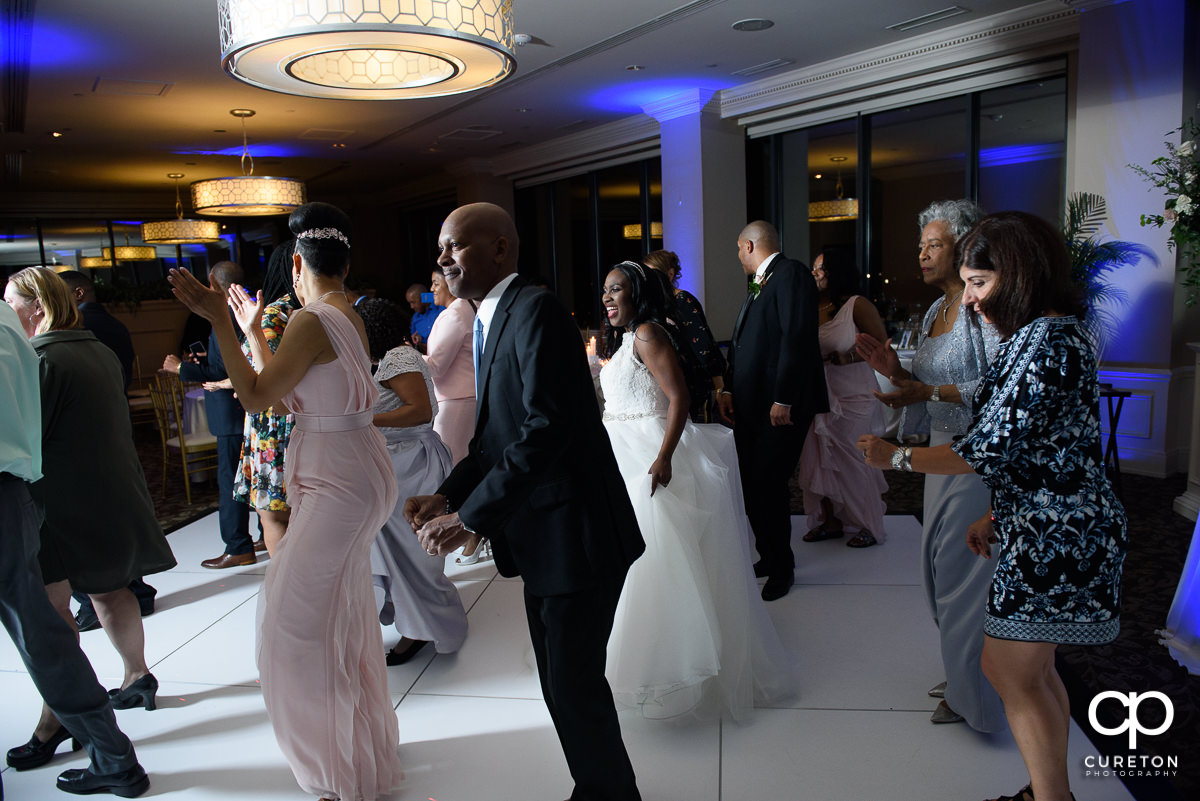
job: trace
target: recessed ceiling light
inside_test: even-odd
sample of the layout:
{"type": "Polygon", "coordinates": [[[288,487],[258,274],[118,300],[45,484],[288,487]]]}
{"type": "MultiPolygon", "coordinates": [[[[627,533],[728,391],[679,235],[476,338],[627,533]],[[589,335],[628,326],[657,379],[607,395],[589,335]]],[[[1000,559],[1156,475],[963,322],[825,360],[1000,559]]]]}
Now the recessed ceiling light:
{"type": "Polygon", "coordinates": [[[59,138],[63,137],[63,133],[59,131],[53,131],[49,133],[52,138],[59,138]]]}
{"type": "Polygon", "coordinates": [[[628,65],[625,69],[632,72],[642,71],[645,68],[641,65],[632,64],[634,65],[628,65]]]}
{"type": "Polygon", "coordinates": [[[848,157],[844,156],[834,156],[829,158],[831,161],[837,163],[848,161],[848,157]]]}
{"type": "Polygon", "coordinates": [[[823,178],[823,174],[819,173],[818,173],[813,176],[815,180],[816,179],[820,179],[823,178]]]}
{"type": "Polygon", "coordinates": [[[773,27],[774,22],[770,20],[761,18],[751,18],[738,21],[732,24],[732,29],[744,32],[753,32],[765,30],[773,27]]]}
{"type": "Polygon", "coordinates": [[[346,148],[346,144],[344,143],[335,143],[331,146],[336,149],[342,149],[346,148]]]}

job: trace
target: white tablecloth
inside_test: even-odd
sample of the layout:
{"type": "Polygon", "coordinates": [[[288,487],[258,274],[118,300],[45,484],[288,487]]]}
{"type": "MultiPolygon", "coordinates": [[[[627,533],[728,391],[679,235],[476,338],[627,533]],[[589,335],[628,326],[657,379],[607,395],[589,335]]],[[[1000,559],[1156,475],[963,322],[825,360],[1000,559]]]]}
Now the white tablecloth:
{"type": "Polygon", "coordinates": [[[203,389],[195,389],[184,393],[181,425],[185,435],[196,433],[201,434],[209,433],[205,402],[205,393],[203,389]]]}

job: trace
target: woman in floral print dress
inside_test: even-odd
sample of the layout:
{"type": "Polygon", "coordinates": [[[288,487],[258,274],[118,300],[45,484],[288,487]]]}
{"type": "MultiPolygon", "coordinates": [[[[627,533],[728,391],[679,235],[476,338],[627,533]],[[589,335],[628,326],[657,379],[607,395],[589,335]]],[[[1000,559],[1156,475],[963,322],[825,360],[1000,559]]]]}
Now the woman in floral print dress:
{"type": "MultiPolygon", "coordinates": [[[[271,555],[286,531],[291,510],[287,503],[284,467],[284,456],[293,425],[293,417],[290,413],[278,414],[273,407],[259,413],[248,413],[245,419],[242,457],[234,489],[234,498],[248,504],[257,511],[262,526],[264,547],[271,555]]],[[[272,354],[277,349],[290,315],[301,306],[291,292],[290,279],[294,241],[288,241],[275,248],[270,257],[264,289],[264,297],[278,298],[263,309],[261,326],[272,354]]],[[[253,360],[248,344],[243,343],[242,348],[247,358],[253,360]]]]}
{"type": "Polygon", "coordinates": [[[992,492],[992,513],[968,527],[966,544],[976,554],[989,559],[994,543],[1000,547],[984,620],[983,671],[1002,699],[1008,721],[1029,772],[1030,785],[998,801],[1067,801],[1071,798],[1067,763],[1069,700],[1053,659],[1058,644],[1090,645],[1111,642],[1119,631],[1120,579],[1127,542],[1126,514],[1114,494],[1101,456],[1096,353],[1083,321],[1087,310],[1070,278],[1070,260],[1062,234],[1046,222],[1021,211],[986,216],[960,243],[960,274],[965,283],[963,302],[994,325],[1003,342],[976,391],[973,426],[960,441],[929,448],[898,448],[872,436],[861,437],[858,445],[869,465],[938,474],[956,474],[975,469],[992,492]]]}

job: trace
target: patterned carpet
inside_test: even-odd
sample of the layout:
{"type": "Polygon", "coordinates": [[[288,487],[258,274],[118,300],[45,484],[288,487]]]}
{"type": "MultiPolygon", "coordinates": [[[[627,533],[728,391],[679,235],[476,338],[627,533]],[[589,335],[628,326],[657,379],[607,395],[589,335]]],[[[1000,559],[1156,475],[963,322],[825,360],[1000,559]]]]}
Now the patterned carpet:
{"type": "MultiPolygon", "coordinates": [[[[1200,676],[1188,674],[1159,643],[1155,630],[1163,628],[1192,537],[1193,523],[1172,511],[1172,502],[1186,488],[1186,477],[1182,474],[1163,479],[1124,475],[1124,490],[1131,544],[1124,566],[1122,624],[1118,639],[1105,647],[1060,647],[1057,663],[1071,698],[1072,713],[1081,729],[1090,734],[1094,731],[1087,717],[1089,703],[1097,693],[1109,690],[1140,693],[1155,690],[1166,694],[1173,702],[1174,720],[1164,735],[1139,737],[1135,755],[1179,758],[1176,777],[1124,777],[1125,784],[1139,801],[1181,801],[1200,798],[1200,676]]],[[[889,489],[884,497],[888,514],[911,514],[921,518],[924,476],[886,471],[889,489]]],[[[1112,737],[1091,736],[1098,754],[1129,756],[1128,733],[1112,737]]],[[[1163,723],[1165,712],[1160,704],[1150,701],[1138,708],[1142,727],[1152,730],[1163,723]]],[[[1126,721],[1119,705],[1112,701],[1100,706],[1098,716],[1104,728],[1116,728],[1126,721]]],[[[801,492],[793,481],[792,513],[804,513],[801,492]]]]}
{"type": "Polygon", "coordinates": [[[216,510],[217,506],[217,489],[215,480],[192,483],[192,504],[187,503],[184,489],[182,469],[177,452],[167,450],[166,493],[164,497],[162,442],[156,428],[152,423],[134,425],[134,440],[152,498],[155,504],[157,518],[164,531],[168,534],[216,510]]]}

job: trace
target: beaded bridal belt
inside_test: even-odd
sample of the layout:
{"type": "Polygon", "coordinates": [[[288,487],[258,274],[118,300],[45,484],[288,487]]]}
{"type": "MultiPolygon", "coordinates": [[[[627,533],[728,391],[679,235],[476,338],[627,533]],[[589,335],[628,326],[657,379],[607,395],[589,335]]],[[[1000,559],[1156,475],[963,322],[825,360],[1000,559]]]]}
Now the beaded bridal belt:
{"type": "Polygon", "coordinates": [[[618,421],[626,421],[651,417],[664,417],[666,412],[652,411],[637,413],[624,413],[612,414],[606,411],[603,416],[603,422],[618,421]]]}

